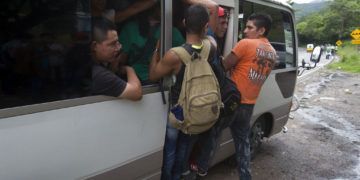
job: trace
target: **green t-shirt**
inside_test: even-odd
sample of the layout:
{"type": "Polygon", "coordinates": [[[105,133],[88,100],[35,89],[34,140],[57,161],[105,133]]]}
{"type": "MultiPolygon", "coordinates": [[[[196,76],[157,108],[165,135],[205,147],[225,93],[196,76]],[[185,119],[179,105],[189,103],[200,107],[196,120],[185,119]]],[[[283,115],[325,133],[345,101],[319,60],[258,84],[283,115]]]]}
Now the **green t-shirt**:
{"type": "MultiPolygon", "coordinates": [[[[148,80],[149,72],[149,64],[152,57],[152,53],[155,48],[157,40],[160,38],[160,29],[159,25],[154,31],[155,32],[152,40],[147,41],[148,38],[141,36],[139,30],[139,24],[135,21],[126,24],[122,29],[119,36],[119,40],[122,45],[122,51],[128,55],[128,64],[133,67],[140,80],[144,81],[148,80]],[[148,43],[148,45],[145,44],[148,43]]],[[[182,45],[185,41],[178,29],[173,28],[172,35],[172,45],[173,47],[182,45]]]]}

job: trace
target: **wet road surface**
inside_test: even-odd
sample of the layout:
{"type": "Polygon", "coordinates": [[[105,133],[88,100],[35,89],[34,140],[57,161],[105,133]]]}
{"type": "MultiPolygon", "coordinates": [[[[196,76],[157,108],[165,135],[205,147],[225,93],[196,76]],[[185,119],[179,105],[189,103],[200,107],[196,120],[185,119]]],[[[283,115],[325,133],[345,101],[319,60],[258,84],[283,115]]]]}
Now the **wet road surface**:
{"type": "MultiPolygon", "coordinates": [[[[360,179],[360,75],[327,70],[323,69],[313,73],[303,80],[298,82],[296,89],[296,94],[299,98],[300,102],[300,108],[295,112],[291,113],[292,118],[287,123],[288,133],[281,133],[264,140],[262,148],[255,158],[251,163],[253,179],[285,179],[360,179]]],[[[216,180],[221,179],[232,180],[238,179],[236,170],[233,164],[225,161],[211,168],[208,175],[205,179],[216,180]]]]}

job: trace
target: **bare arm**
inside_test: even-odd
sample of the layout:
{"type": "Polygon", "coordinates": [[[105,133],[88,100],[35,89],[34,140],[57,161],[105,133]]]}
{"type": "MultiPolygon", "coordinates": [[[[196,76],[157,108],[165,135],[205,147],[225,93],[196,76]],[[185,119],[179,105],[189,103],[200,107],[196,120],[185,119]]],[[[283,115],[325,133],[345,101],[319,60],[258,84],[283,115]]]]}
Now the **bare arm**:
{"type": "Polygon", "coordinates": [[[115,22],[121,22],[132,16],[153,6],[157,1],[155,0],[140,0],[131,5],[129,7],[122,11],[117,11],[115,15],[115,22]]]}
{"type": "Polygon", "coordinates": [[[229,70],[237,64],[239,60],[237,56],[233,53],[231,52],[230,54],[226,56],[226,57],[222,62],[226,72],[227,71],[229,70]]]}
{"type": "Polygon", "coordinates": [[[183,0],[185,3],[190,4],[197,4],[197,3],[205,5],[208,8],[209,12],[209,25],[214,32],[215,32],[216,28],[217,28],[218,16],[218,4],[212,0],[183,0]]]}
{"type": "MultiPolygon", "coordinates": [[[[167,51],[162,60],[160,60],[160,57],[159,52],[154,52],[151,63],[150,64],[149,75],[149,79],[152,81],[157,81],[163,77],[167,75],[169,75],[175,72],[177,73],[180,69],[181,65],[181,61],[174,51],[167,51]]],[[[159,46],[159,42],[157,46],[158,48],[159,46]]]]}
{"type": "Polygon", "coordinates": [[[120,96],[118,97],[135,101],[140,100],[142,97],[142,87],[140,81],[137,76],[133,68],[126,66],[125,68],[128,80],[127,84],[124,90],[120,96]]]}

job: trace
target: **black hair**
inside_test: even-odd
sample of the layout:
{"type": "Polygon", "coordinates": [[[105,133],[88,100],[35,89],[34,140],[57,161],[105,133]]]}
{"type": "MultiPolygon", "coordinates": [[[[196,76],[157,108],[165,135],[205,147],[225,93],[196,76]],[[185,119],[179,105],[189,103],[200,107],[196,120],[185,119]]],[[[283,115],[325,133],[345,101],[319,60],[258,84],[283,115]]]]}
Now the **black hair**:
{"type": "Polygon", "coordinates": [[[196,4],[191,6],[186,10],[185,15],[185,25],[186,31],[187,33],[202,34],[204,28],[207,23],[208,23],[209,19],[209,14],[207,10],[207,8],[202,5],[198,4],[196,4]]]}
{"type": "Polygon", "coordinates": [[[258,28],[257,29],[264,27],[265,29],[264,36],[267,36],[271,28],[272,20],[271,16],[267,14],[259,13],[253,13],[255,14],[251,14],[248,18],[248,22],[249,20],[254,21],[254,25],[258,28]]]}
{"type": "Polygon", "coordinates": [[[107,36],[108,31],[116,30],[116,28],[115,24],[111,21],[105,18],[101,17],[97,17],[92,19],[92,40],[97,42],[101,42],[105,40],[107,36]]]}

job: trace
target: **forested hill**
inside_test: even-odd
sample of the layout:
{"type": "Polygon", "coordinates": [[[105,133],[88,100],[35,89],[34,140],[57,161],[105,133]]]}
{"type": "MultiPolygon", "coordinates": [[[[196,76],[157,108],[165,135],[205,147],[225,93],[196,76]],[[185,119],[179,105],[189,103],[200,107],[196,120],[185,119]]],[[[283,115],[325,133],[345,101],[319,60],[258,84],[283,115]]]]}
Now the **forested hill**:
{"type": "Polygon", "coordinates": [[[310,14],[314,12],[318,12],[320,10],[325,8],[329,5],[329,1],[322,1],[324,2],[320,2],[308,3],[302,4],[294,3],[292,6],[295,10],[296,23],[297,22],[301,19],[300,18],[310,14]]]}
{"type": "Polygon", "coordinates": [[[360,5],[359,0],[333,0],[331,1],[327,1],[328,5],[327,5],[321,9],[318,9],[310,14],[306,14],[303,18],[298,19],[296,26],[299,38],[304,44],[309,42],[314,43],[334,43],[340,39],[342,40],[351,39],[350,33],[357,28],[360,27],[360,23],[359,19],[360,15],[360,5]]]}

